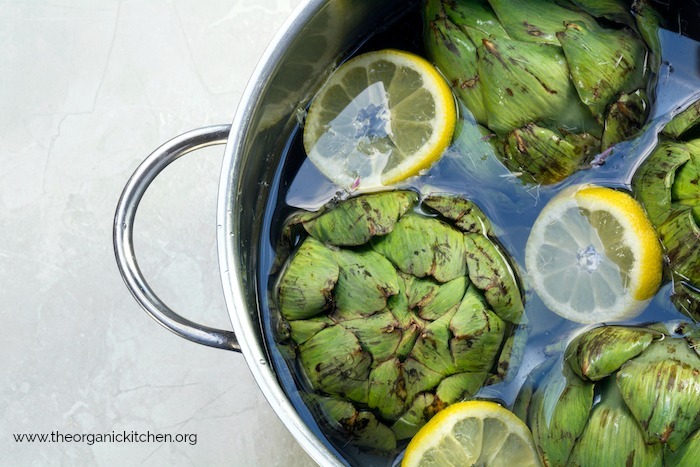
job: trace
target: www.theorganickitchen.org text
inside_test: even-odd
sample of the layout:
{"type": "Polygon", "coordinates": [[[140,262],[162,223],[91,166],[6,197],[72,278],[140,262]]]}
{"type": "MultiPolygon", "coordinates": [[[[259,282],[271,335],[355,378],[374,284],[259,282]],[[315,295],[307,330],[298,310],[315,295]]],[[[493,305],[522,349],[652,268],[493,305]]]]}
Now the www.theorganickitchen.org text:
{"type": "Polygon", "coordinates": [[[97,443],[187,443],[191,445],[197,445],[197,434],[189,433],[154,433],[150,431],[142,431],[130,430],[114,431],[103,433],[66,433],[55,430],[54,431],[41,433],[13,433],[13,438],[16,443],[83,443],[89,445],[93,445],[97,443]]]}

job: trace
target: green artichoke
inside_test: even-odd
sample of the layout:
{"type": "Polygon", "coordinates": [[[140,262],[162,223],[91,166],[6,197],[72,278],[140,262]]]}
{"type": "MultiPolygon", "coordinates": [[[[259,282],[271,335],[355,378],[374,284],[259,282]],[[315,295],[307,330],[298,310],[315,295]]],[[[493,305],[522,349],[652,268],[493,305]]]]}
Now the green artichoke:
{"type": "Polygon", "coordinates": [[[635,2],[637,14],[632,16],[630,2],[605,0],[427,0],[424,13],[426,24],[425,44],[428,56],[452,84],[454,92],[478,123],[496,137],[490,139],[503,163],[527,182],[551,184],[562,180],[612,146],[637,134],[646,121],[649,106],[646,91],[651,74],[647,68],[649,51],[644,38],[654,38],[659,18],[644,2],[635,2]]]}
{"type": "Polygon", "coordinates": [[[288,222],[281,255],[290,257],[281,269],[276,289],[276,303],[280,318],[280,340],[287,343],[311,395],[306,397],[325,426],[357,445],[388,452],[396,448],[398,440],[411,437],[434,413],[451,403],[473,396],[483,385],[507,376],[507,366],[516,364],[513,356],[519,354],[514,331],[524,321],[523,300],[515,273],[501,247],[493,239],[493,227],[478,207],[463,197],[432,195],[419,202],[418,195],[410,190],[358,195],[316,212],[301,212],[288,222]]]}
{"type": "Polygon", "coordinates": [[[644,206],[664,245],[672,273],[673,285],[672,301],[680,311],[695,320],[700,320],[700,258],[696,249],[700,233],[700,139],[684,140],[683,135],[692,134],[700,125],[700,101],[692,105],[672,119],[663,130],[660,142],[634,175],[633,184],[635,195],[644,206]]]}
{"type": "Polygon", "coordinates": [[[698,459],[691,457],[700,444],[700,356],[697,349],[697,328],[684,324],[669,329],[661,325],[642,327],[602,326],[585,331],[572,340],[561,357],[554,364],[547,362],[545,372],[537,372],[521,392],[517,405],[518,413],[530,427],[544,464],[550,466],[609,466],[698,465],[698,459]],[[680,463],[681,459],[693,459],[691,463],[680,463]]]}

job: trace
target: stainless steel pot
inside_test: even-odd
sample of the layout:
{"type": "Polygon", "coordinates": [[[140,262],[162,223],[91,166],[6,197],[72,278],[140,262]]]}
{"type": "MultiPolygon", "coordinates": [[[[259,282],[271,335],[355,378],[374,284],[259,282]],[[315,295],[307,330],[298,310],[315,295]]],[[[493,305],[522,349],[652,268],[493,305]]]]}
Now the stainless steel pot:
{"type": "Polygon", "coordinates": [[[149,155],[130,178],[118,203],[114,224],[114,248],[119,269],[129,289],[141,306],[159,323],[179,335],[200,344],[242,353],[257,383],[276,413],[299,443],[317,463],[324,465],[343,465],[343,459],[304,423],[280,385],[266,353],[261,325],[257,285],[259,241],[264,210],[285,139],[296,122],[296,109],[304,108],[334,64],[371,31],[384,23],[397,8],[404,8],[410,2],[395,0],[308,0],[300,4],[270,44],[250,80],[231,125],[218,125],[197,129],[174,138],[149,155]],[[234,332],[209,328],[188,320],[169,308],[151,288],[139,268],[134,252],[133,237],[134,219],[139,202],[150,184],[163,169],[176,159],[199,148],[217,144],[226,144],[219,184],[217,214],[217,241],[221,282],[234,332]]]}

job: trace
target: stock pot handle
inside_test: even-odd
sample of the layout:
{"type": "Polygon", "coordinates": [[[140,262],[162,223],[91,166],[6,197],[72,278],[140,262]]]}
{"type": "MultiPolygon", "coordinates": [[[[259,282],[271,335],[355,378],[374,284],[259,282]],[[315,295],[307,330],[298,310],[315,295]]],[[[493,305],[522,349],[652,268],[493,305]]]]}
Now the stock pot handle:
{"type": "Polygon", "coordinates": [[[144,194],[151,183],[165,167],[187,153],[212,145],[225,144],[232,125],[216,125],[189,131],[167,142],[153,152],[140,164],[127,183],[122,193],[117,206],[114,223],[113,236],[115,255],[120,272],[128,288],[136,300],[152,318],[175,334],[200,344],[228,350],[241,351],[237,339],[232,331],[210,328],[185,319],[170,309],[154,292],[148,284],[139,267],[134,253],[133,236],[133,226],[137,208],[144,194]]]}

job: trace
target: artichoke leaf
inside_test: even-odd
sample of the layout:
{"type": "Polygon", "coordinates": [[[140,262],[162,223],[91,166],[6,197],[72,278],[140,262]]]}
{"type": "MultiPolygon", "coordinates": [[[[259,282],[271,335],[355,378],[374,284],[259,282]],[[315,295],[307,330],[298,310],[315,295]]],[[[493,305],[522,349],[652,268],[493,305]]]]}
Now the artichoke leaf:
{"type": "Polygon", "coordinates": [[[651,5],[652,0],[634,0],[632,8],[636,21],[637,29],[645,42],[648,46],[651,52],[649,59],[649,68],[652,70],[659,70],[662,52],[661,42],[659,32],[659,28],[666,28],[665,20],[657,11],[655,7],[651,5]]]}
{"type": "Polygon", "coordinates": [[[488,115],[488,127],[502,137],[514,129],[523,127],[529,123],[536,122],[541,126],[555,128],[563,127],[572,132],[588,132],[600,137],[602,130],[601,124],[595,121],[589,109],[581,101],[569,76],[570,71],[561,47],[552,45],[520,42],[501,38],[491,38],[485,41],[477,48],[479,76],[482,82],[482,92],[488,115]]]}
{"type": "Polygon", "coordinates": [[[515,377],[524,357],[525,347],[528,339],[528,335],[525,328],[516,328],[511,335],[506,338],[501,350],[492,375],[487,379],[487,384],[491,385],[503,382],[509,383],[515,377]]]}
{"type": "Polygon", "coordinates": [[[636,24],[635,20],[631,13],[629,2],[617,0],[570,0],[577,6],[595,18],[604,18],[608,20],[634,28],[636,24]]]}
{"type": "Polygon", "coordinates": [[[387,302],[387,307],[399,322],[402,327],[409,327],[413,322],[416,316],[409,310],[407,291],[410,284],[414,278],[412,276],[397,272],[399,289],[397,294],[388,297],[387,302]]]}
{"type": "Polygon", "coordinates": [[[700,291],[693,285],[681,279],[675,279],[674,284],[673,295],[670,297],[672,302],[680,312],[692,318],[696,321],[700,321],[700,291]]]}
{"type": "Polygon", "coordinates": [[[288,321],[291,332],[291,338],[298,344],[302,344],[322,330],[334,325],[334,321],[327,316],[323,315],[324,316],[319,316],[308,319],[303,319],[288,321]]]}
{"type": "Polygon", "coordinates": [[[438,411],[445,407],[441,404],[435,405],[437,399],[435,395],[428,393],[418,394],[412,402],[410,407],[391,427],[396,439],[400,440],[413,437],[424,424],[438,411]]]}
{"type": "Polygon", "coordinates": [[[398,359],[390,359],[381,363],[371,370],[369,384],[368,407],[378,410],[382,417],[389,420],[394,420],[400,417],[406,407],[406,394],[404,389],[400,363],[398,359]]]}
{"type": "Polygon", "coordinates": [[[439,19],[443,19],[445,16],[443,0],[426,0],[424,5],[423,12],[423,17],[425,21],[425,24],[429,24],[431,22],[439,19]]]}
{"type": "Polygon", "coordinates": [[[370,316],[351,320],[343,321],[339,324],[354,334],[359,341],[363,349],[371,354],[374,364],[393,358],[396,353],[403,336],[398,322],[390,312],[383,312],[370,316]]]}
{"type": "MultiPolygon", "coordinates": [[[[406,393],[406,400],[410,402],[419,394],[430,390],[437,387],[440,382],[444,379],[446,375],[435,371],[429,368],[424,364],[417,360],[411,355],[403,362],[403,374],[406,393]]],[[[417,340],[415,348],[419,353],[421,352],[420,345],[417,340]]],[[[430,343],[426,341],[423,341],[426,345],[430,343]]],[[[437,357],[445,361],[447,360],[437,357]]]]}
{"type": "Polygon", "coordinates": [[[700,360],[684,338],[668,338],[661,341],[657,341],[639,356],[627,362],[617,374],[617,385],[626,404],[644,431],[647,443],[661,442],[667,444],[673,452],[677,450],[689,435],[700,428],[700,360]]]}
{"type": "Polygon", "coordinates": [[[355,246],[367,243],[369,239],[377,235],[384,235],[390,232],[399,218],[411,208],[417,201],[417,195],[409,191],[397,191],[371,194],[348,199],[313,218],[303,222],[304,227],[310,235],[324,243],[340,246],[355,246]]]}
{"type": "Polygon", "coordinates": [[[587,24],[594,24],[595,20],[589,15],[582,11],[566,7],[550,0],[489,0],[490,4],[504,28],[512,38],[521,41],[558,45],[556,34],[564,29],[564,24],[568,22],[577,21],[587,24]]]}
{"type": "Polygon", "coordinates": [[[461,276],[442,284],[437,282],[430,278],[413,278],[407,291],[408,297],[408,307],[422,319],[432,321],[442,317],[445,313],[458,305],[465,293],[469,284],[469,279],[465,276],[461,276]]]}
{"type": "Polygon", "coordinates": [[[506,164],[514,170],[521,170],[532,176],[533,181],[544,184],[552,184],[561,181],[573,173],[582,166],[588,157],[597,151],[600,146],[600,140],[589,134],[565,134],[532,124],[528,124],[523,127],[514,130],[508,134],[505,141],[504,152],[506,159],[506,164]]]}
{"type": "Polygon", "coordinates": [[[407,296],[406,292],[409,284],[415,279],[411,277],[407,277],[403,274],[399,274],[400,292],[389,301],[389,310],[398,322],[402,333],[402,337],[396,350],[396,356],[403,362],[409,355],[417,339],[426,323],[409,310],[407,296]]]}
{"type": "Polygon", "coordinates": [[[658,227],[660,237],[666,249],[666,253],[675,275],[682,280],[690,281],[696,284],[700,284],[700,260],[697,253],[697,243],[700,238],[700,231],[691,210],[686,208],[676,212],[658,227]]]}
{"type": "Polygon", "coordinates": [[[396,448],[396,439],[392,431],[389,427],[378,421],[374,414],[368,411],[358,411],[357,416],[347,421],[345,426],[350,429],[350,436],[345,439],[352,439],[357,446],[365,446],[380,451],[393,452],[396,448]]]}
{"type": "Polygon", "coordinates": [[[695,467],[700,467],[700,459],[698,456],[698,452],[700,452],[700,430],[698,430],[686,440],[680,448],[676,452],[668,451],[665,454],[664,458],[666,465],[672,466],[695,467]]]}
{"type": "Polygon", "coordinates": [[[700,148],[691,148],[692,141],[684,145],[689,149],[690,160],[678,168],[671,190],[672,201],[677,205],[686,206],[692,209],[693,214],[696,224],[700,221],[700,190],[699,186],[700,182],[700,148]]]}
{"type": "Polygon", "coordinates": [[[467,33],[474,44],[480,44],[482,39],[490,37],[502,37],[509,38],[508,34],[501,24],[492,8],[486,0],[465,1],[461,0],[459,1],[443,1],[445,13],[451,22],[459,26],[467,33]]]}
{"type": "Polygon", "coordinates": [[[426,52],[436,66],[449,81],[453,91],[463,102],[478,122],[485,123],[486,117],[481,90],[481,86],[477,71],[477,62],[476,47],[463,30],[459,28],[443,16],[428,23],[427,30],[425,37],[426,52]]]}
{"type": "Polygon", "coordinates": [[[382,451],[390,452],[396,449],[396,438],[390,428],[378,421],[372,413],[365,411],[358,411],[350,402],[328,397],[312,396],[311,400],[318,407],[324,418],[334,430],[338,431],[344,439],[349,439],[354,444],[368,447],[382,451]]]}
{"type": "Polygon", "coordinates": [[[431,276],[440,282],[446,282],[466,274],[467,268],[465,259],[466,255],[461,233],[444,222],[407,213],[397,224],[392,232],[385,236],[372,238],[371,243],[373,249],[387,258],[404,273],[420,277],[431,276]]]}
{"type": "Polygon", "coordinates": [[[319,213],[307,211],[300,211],[293,214],[287,219],[282,227],[279,239],[275,247],[275,261],[271,268],[270,274],[273,275],[280,271],[289,258],[292,251],[301,239],[300,233],[304,230],[303,227],[304,222],[319,215],[319,213]]]}
{"type": "MultiPolygon", "coordinates": [[[[557,365],[561,366],[561,359],[548,358],[534,368],[527,376],[522,384],[515,401],[513,405],[513,411],[518,417],[529,425],[529,417],[532,398],[536,389],[541,383],[546,375],[557,365]]],[[[559,368],[557,371],[561,371],[559,368]]],[[[532,413],[534,414],[534,409],[532,413]]]]}
{"type": "Polygon", "coordinates": [[[607,107],[620,92],[632,92],[645,86],[645,60],[646,48],[642,40],[629,29],[604,29],[595,25],[588,25],[577,22],[569,22],[564,31],[557,34],[570,68],[573,82],[582,102],[590,108],[593,115],[602,123],[607,107]]]}
{"type": "Polygon", "coordinates": [[[622,141],[630,139],[641,130],[649,114],[648,99],[646,93],[640,89],[634,92],[627,94],[622,94],[618,100],[611,105],[606,116],[602,140],[600,150],[604,151],[610,147],[622,141]]]}
{"type": "Polygon", "coordinates": [[[451,404],[463,400],[471,399],[481,389],[489,374],[485,372],[466,372],[456,374],[446,378],[437,386],[436,394],[440,400],[446,404],[451,404]]]}
{"type": "Polygon", "coordinates": [[[672,197],[671,192],[677,169],[690,160],[690,153],[685,145],[666,141],[659,144],[637,171],[633,178],[633,186],[637,198],[644,206],[651,222],[657,227],[664,222],[671,212],[672,197]]]}
{"type": "Polygon", "coordinates": [[[347,398],[359,402],[366,402],[368,394],[368,380],[372,359],[371,355],[363,350],[356,336],[341,326],[332,326],[319,332],[299,346],[299,359],[306,376],[315,390],[329,394],[347,398]]]}
{"type": "Polygon", "coordinates": [[[410,354],[418,338],[422,334],[423,325],[413,321],[411,324],[402,328],[402,339],[399,344],[396,351],[396,356],[403,362],[410,354]]]}
{"type": "Polygon", "coordinates": [[[697,165],[698,163],[697,159],[693,159],[694,156],[696,156],[700,155],[700,138],[698,139],[691,139],[684,142],[689,151],[691,155],[691,159],[695,162],[692,162],[697,165]]]}
{"type": "Polygon", "coordinates": [[[514,272],[505,255],[493,242],[483,235],[465,233],[464,237],[467,253],[467,262],[470,280],[478,288],[483,291],[486,301],[494,312],[503,320],[518,324],[524,320],[524,306],[518,284],[514,272]]]}
{"type": "Polygon", "coordinates": [[[625,362],[641,353],[651,344],[655,337],[662,337],[662,335],[643,328],[637,328],[617,326],[601,326],[583,333],[574,338],[565,351],[565,360],[571,368],[579,377],[593,381],[598,381],[610,375],[619,369],[625,362]]]}
{"type": "Polygon", "coordinates": [[[663,134],[672,138],[677,138],[684,134],[688,130],[700,124],[700,100],[698,100],[676,115],[665,126],[662,131],[663,134]]]}
{"type": "Polygon", "coordinates": [[[457,311],[452,317],[449,324],[450,331],[453,336],[451,344],[451,352],[457,372],[488,372],[492,370],[504,338],[506,327],[506,323],[497,315],[488,309],[481,292],[472,286],[468,290],[457,311]]]}
{"type": "Polygon", "coordinates": [[[302,244],[292,258],[280,280],[278,287],[278,304],[280,312],[284,317],[290,320],[310,318],[329,309],[332,304],[332,292],[339,278],[339,266],[333,251],[309,236],[302,244]]]}
{"type": "Polygon", "coordinates": [[[492,224],[480,208],[473,202],[465,198],[456,196],[434,194],[427,196],[422,203],[437,212],[445,218],[453,222],[456,227],[465,232],[477,233],[491,237],[495,236],[492,224]]]}
{"type": "MultiPolygon", "coordinates": [[[[558,361],[536,388],[529,401],[528,418],[533,435],[541,455],[546,465],[558,466],[566,465],[577,439],[582,434],[593,405],[594,385],[577,377],[566,364],[558,361]]],[[[613,464],[596,464],[600,465],[615,465],[613,464]]]]}
{"type": "Polygon", "coordinates": [[[452,355],[450,347],[451,333],[449,328],[452,317],[455,313],[453,312],[444,315],[440,318],[426,325],[422,330],[415,343],[410,355],[410,358],[423,365],[433,372],[441,374],[444,377],[453,374],[457,371],[452,355]]]}
{"type": "Polygon", "coordinates": [[[336,307],[333,317],[339,320],[371,315],[387,308],[387,298],[399,292],[399,281],[394,267],[385,257],[371,250],[357,250],[343,249],[335,252],[339,268],[338,280],[334,290],[334,295],[336,307]]]}
{"type": "Polygon", "coordinates": [[[662,466],[663,447],[659,444],[646,444],[641,428],[625,404],[614,382],[614,378],[609,378],[605,383],[600,402],[592,409],[589,419],[570,457],[567,465],[576,466],[633,466],[637,467],[662,466]]]}

